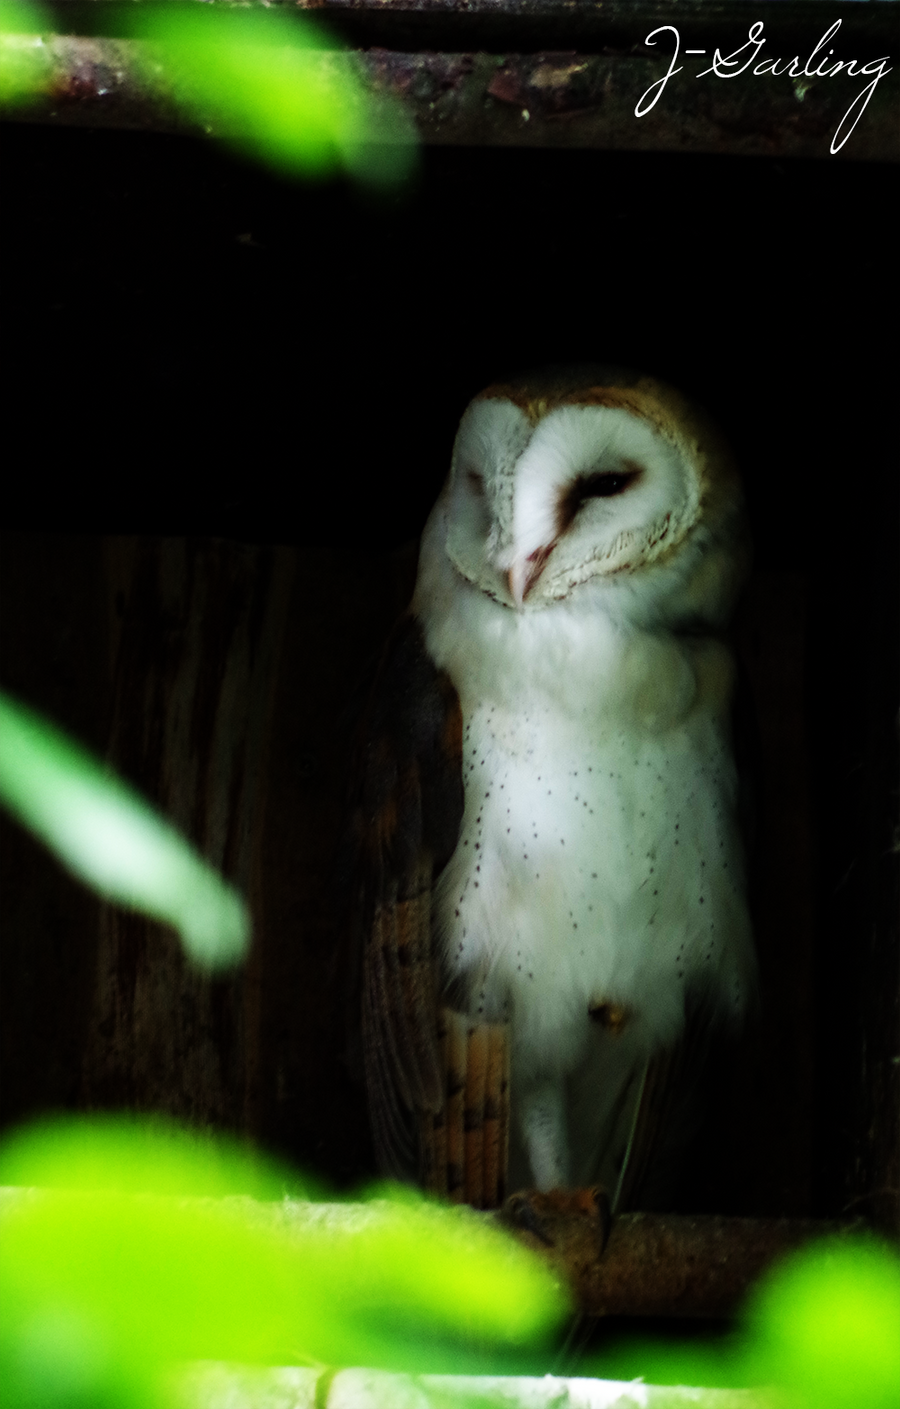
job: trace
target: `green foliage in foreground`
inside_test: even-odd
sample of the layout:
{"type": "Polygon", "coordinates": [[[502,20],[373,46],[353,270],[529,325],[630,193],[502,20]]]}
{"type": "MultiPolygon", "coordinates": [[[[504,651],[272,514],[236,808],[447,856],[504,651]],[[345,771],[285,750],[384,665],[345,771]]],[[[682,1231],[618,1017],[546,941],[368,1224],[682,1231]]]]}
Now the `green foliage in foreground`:
{"type": "Polygon", "coordinates": [[[234,963],[245,955],[250,937],[250,918],[241,898],[160,815],[97,760],[49,722],[7,696],[0,694],[0,801],[51,850],[71,872],[107,899],[139,910],[179,930],[188,955],[200,966],[212,969],[234,963]]]}
{"type": "Polygon", "coordinates": [[[53,27],[49,18],[39,6],[26,0],[0,0],[0,108],[14,109],[41,92],[46,76],[46,65],[41,50],[40,35],[53,27]]]}
{"type": "MultiPolygon", "coordinates": [[[[280,1193],[297,1178],[237,1145],[192,1135],[167,1122],[105,1119],[50,1122],[22,1131],[0,1146],[0,1185],[19,1187],[0,1191],[0,1403],[12,1409],[162,1409],[173,1403],[171,1369],[188,1360],[209,1359],[254,1364],[361,1365],[414,1372],[497,1372],[531,1363],[568,1311],[566,1295],[546,1265],[467,1209],[443,1208],[407,1191],[388,1191],[335,1217],[333,1205],[311,1205],[318,1215],[298,1223],[283,1216],[280,1193]]],[[[894,1253],[869,1239],[829,1240],[791,1256],[754,1290],[738,1337],[726,1348],[633,1346],[629,1357],[609,1355],[579,1372],[665,1383],[759,1386],[773,1390],[779,1409],[893,1409],[900,1397],[900,1265],[894,1253]]]]}
{"type": "Polygon", "coordinates": [[[219,1359],[260,1364],[362,1365],[409,1370],[461,1371],[484,1365],[488,1356],[544,1342],[567,1311],[567,1298],[546,1265],[470,1210],[441,1207],[403,1190],[368,1201],[350,1222],[327,1214],[298,1226],[280,1218],[277,1201],[262,1218],[259,1205],[223,1194],[271,1197],[284,1185],[284,1172],[226,1143],[195,1138],[167,1124],[106,1119],[46,1125],[21,1132],[0,1148],[0,1185],[39,1186],[26,1194],[5,1195],[0,1206],[0,1379],[3,1403],[17,1409],[66,1409],[77,1405],[140,1406],[165,1402],[166,1368],[189,1359],[219,1359]]]}
{"type": "Polygon", "coordinates": [[[706,1344],[687,1341],[677,1345],[639,1340],[613,1348],[593,1361],[589,1373],[619,1379],[639,1377],[656,1384],[732,1387],[760,1386],[774,1389],[777,1409],[895,1409],[900,1402],[900,1263],[895,1250],[869,1237],[845,1235],[808,1246],[785,1259],[754,1287],[736,1333],[725,1342],[706,1344]]]}
{"type": "Polygon", "coordinates": [[[747,1368],[754,1381],[779,1384],[792,1402],[808,1409],[840,1409],[850,1405],[866,1409],[890,1409],[900,1404],[900,1263],[895,1252],[873,1241],[859,1240],[825,1242],[809,1248],[786,1263],[754,1292],[748,1310],[747,1368]]]}
{"type": "MultiPolygon", "coordinates": [[[[184,114],[250,156],[294,177],[321,177],[343,170],[367,185],[393,185],[409,176],[417,155],[414,125],[396,99],[387,94],[377,99],[362,83],[352,54],[303,15],[207,5],[134,4],[99,10],[97,24],[112,27],[118,37],[144,41],[135,58],[148,94],[173,94],[184,114]]],[[[41,95],[50,80],[50,58],[40,36],[53,33],[54,21],[31,0],[0,0],[0,106],[12,109],[41,95]]]]}
{"type": "MultiPolygon", "coordinates": [[[[0,1404],[7,1409],[166,1409],[174,1404],[171,1367],[188,1360],[217,1359],[258,1364],[355,1365],[409,1371],[494,1372],[534,1365],[568,1309],[566,1296],[548,1267],[470,1210],[442,1208],[406,1191],[381,1191],[349,1220],[321,1214],[301,1223],[279,1216],[282,1192],[302,1193],[297,1177],[244,1147],[188,1133],[167,1122],[105,1118],[49,1122],[21,1132],[0,1145],[0,1187],[0,1217],[0,1404]]],[[[872,1240],[845,1237],[800,1251],[764,1279],[751,1297],[739,1336],[726,1348],[670,1349],[651,1343],[603,1356],[581,1372],[654,1383],[772,1388],[778,1409],[895,1409],[900,1402],[900,1265],[895,1252],[872,1240]]],[[[29,710],[0,695],[0,799],[80,877],[103,894],[179,926],[190,953],[208,965],[232,961],[242,954],[249,926],[241,901],[167,824],[99,763],[29,710]]]]}
{"type": "MultiPolygon", "coordinates": [[[[166,1122],[106,1118],[49,1122],[19,1133],[0,1148],[0,1207],[0,1403],[13,1409],[147,1409],[169,1403],[167,1370],[180,1361],[199,1359],[453,1371],[502,1367],[504,1356],[536,1349],[565,1315],[568,1298],[546,1266],[470,1210],[441,1208],[408,1191],[384,1191],[351,1220],[324,1216],[302,1226],[278,1218],[280,1194],[297,1191],[297,1178],[242,1147],[193,1135],[166,1122]],[[241,1195],[269,1201],[267,1217],[241,1195]]],[[[0,696],[0,799],[75,872],[100,893],[179,926],[190,953],[210,965],[238,958],[247,933],[246,912],[232,891],[153,810],[61,732],[7,697],[0,696]]]]}
{"type": "Polygon", "coordinates": [[[351,56],[307,19],[264,11],[218,11],[206,6],[179,11],[133,5],[130,34],[150,43],[151,62],[159,62],[173,83],[182,108],[254,157],[292,174],[314,178],[343,167],[359,180],[372,184],[392,183],[409,175],[416,139],[411,121],[392,99],[376,104],[360,83],[351,56]]]}

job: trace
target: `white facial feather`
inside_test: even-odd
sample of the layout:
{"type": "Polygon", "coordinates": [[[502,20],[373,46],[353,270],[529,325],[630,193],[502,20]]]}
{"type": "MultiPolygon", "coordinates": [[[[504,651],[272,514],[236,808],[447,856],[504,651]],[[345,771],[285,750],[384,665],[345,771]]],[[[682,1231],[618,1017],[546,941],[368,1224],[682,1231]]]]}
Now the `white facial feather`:
{"type": "Polygon", "coordinates": [[[511,1178],[541,1184],[611,1178],[621,1157],[621,1103],[647,1058],[680,1034],[689,990],[729,1017],[741,1014],[753,989],[755,971],[736,816],[737,781],[730,746],[731,657],[715,632],[728,615],[745,563],[739,486],[728,463],[670,390],[642,381],[637,392],[605,397],[624,404],[527,404],[492,393],[474,402],[463,416],[447,484],[423,536],[415,605],[431,655],[456,685],[463,714],[465,809],[459,843],[439,882],[434,917],[446,969],[464,987],[472,1016],[512,1023],[512,1111],[519,1154],[511,1178]],[[629,1015],[624,1030],[613,1035],[591,1020],[589,1008],[612,1003],[629,1015]]]}
{"type": "Polygon", "coordinates": [[[451,558],[459,557],[457,565],[465,577],[480,583],[493,562],[506,555],[512,546],[512,508],[517,464],[531,436],[531,429],[525,416],[511,402],[492,402],[490,415],[485,415],[478,404],[473,405],[463,418],[454,448],[453,465],[448,486],[453,505],[446,548],[451,558]]]}
{"type": "MultiPolygon", "coordinates": [[[[686,540],[693,538],[693,557],[708,552],[720,536],[727,551],[718,555],[721,581],[712,582],[712,612],[728,611],[734,591],[728,580],[743,565],[735,551],[734,513],[701,513],[702,481],[688,442],[619,407],[566,405],[552,410],[533,427],[520,408],[507,401],[490,399],[473,402],[461,423],[444,497],[449,507],[445,550],[462,576],[501,603],[536,610],[594,578],[627,578],[654,563],[674,568],[682,579],[693,564],[686,540]],[[593,483],[618,476],[627,481],[621,492],[606,494],[591,493],[593,483]],[[513,577],[530,581],[523,600],[517,601],[513,577]],[[673,558],[673,551],[684,546],[686,551],[673,558]],[[530,565],[539,558],[539,572],[530,565]]],[[[646,597],[657,581],[662,609],[693,611],[704,604],[679,601],[669,572],[640,578],[641,594],[646,597]]]]}
{"type": "Polygon", "coordinates": [[[697,515],[697,484],[677,449],[647,425],[620,408],[568,406],[549,414],[537,427],[518,465],[513,534],[515,556],[527,557],[543,546],[555,545],[532,594],[533,602],[566,595],[577,583],[599,573],[615,572],[627,562],[637,565],[654,557],[653,548],[664,541],[675,542],[697,515]],[[619,495],[586,498],[563,533],[559,533],[560,506],[570,486],[595,474],[636,475],[619,495]]]}

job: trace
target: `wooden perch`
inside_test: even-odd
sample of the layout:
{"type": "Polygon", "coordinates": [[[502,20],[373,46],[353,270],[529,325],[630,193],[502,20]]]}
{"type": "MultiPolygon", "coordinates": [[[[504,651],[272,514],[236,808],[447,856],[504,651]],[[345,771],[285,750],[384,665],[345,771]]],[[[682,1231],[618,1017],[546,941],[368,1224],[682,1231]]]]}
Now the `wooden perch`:
{"type": "MultiPolygon", "coordinates": [[[[581,1311],[593,1316],[648,1316],[725,1319],[735,1314],[755,1280],[789,1251],[816,1238],[855,1231],[859,1224],[796,1218],[775,1219],[645,1213],[622,1214],[609,1227],[604,1201],[585,1197],[586,1191],[575,1191],[562,1212],[553,1196],[532,1192],[512,1196],[497,1214],[474,1215],[497,1220],[527,1246],[549,1259],[571,1286],[581,1311]],[[531,1226],[525,1226],[523,1204],[533,1211],[531,1226]]],[[[289,1230],[324,1225],[342,1231],[364,1228],[378,1213],[379,1202],[331,1204],[285,1198],[273,1204],[238,1195],[220,1201],[238,1208],[249,1222],[289,1230]]],[[[32,1192],[24,1189],[0,1188],[0,1212],[32,1192]]]]}
{"type": "MultiPolygon", "coordinates": [[[[728,1318],[737,1311],[754,1282],[773,1264],[798,1245],[826,1235],[846,1231],[848,1225],[820,1220],[793,1218],[741,1218],[710,1215],[688,1216],[637,1212],[618,1216],[606,1238],[600,1211],[593,1217],[583,1209],[552,1213],[540,1208],[540,1231],[524,1226],[511,1198],[497,1217],[522,1241],[551,1260],[570,1284],[582,1311],[591,1316],[656,1316],[686,1318],[728,1318]]],[[[529,1195],[529,1203],[542,1196],[529,1195]]]]}

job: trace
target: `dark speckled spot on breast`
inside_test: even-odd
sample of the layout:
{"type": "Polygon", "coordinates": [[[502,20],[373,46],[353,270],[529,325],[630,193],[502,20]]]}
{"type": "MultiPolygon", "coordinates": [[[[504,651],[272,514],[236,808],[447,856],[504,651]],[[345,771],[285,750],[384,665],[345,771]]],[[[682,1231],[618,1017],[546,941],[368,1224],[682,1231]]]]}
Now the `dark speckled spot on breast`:
{"type": "Polygon", "coordinates": [[[591,1020],[597,1023],[614,1036],[620,1035],[628,1024],[632,1016],[632,1011],[624,1006],[600,999],[591,1001],[588,1006],[588,1014],[591,1020]]]}

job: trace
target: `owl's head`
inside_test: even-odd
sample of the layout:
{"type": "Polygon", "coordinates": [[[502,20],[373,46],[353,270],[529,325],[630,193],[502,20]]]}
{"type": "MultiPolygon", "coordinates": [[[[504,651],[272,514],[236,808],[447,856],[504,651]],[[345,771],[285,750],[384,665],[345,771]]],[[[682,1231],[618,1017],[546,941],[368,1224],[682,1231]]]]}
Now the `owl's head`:
{"type": "MultiPolygon", "coordinates": [[[[445,552],[461,576],[506,607],[532,611],[581,592],[586,585],[652,578],[692,575],[718,564],[716,575],[740,579],[745,561],[740,483],[729,451],[714,428],[677,391],[649,377],[604,366],[551,372],[488,388],[473,400],[462,417],[443,498],[446,521],[445,552]]],[[[714,595],[720,599],[726,583],[717,581],[714,595]]]]}

